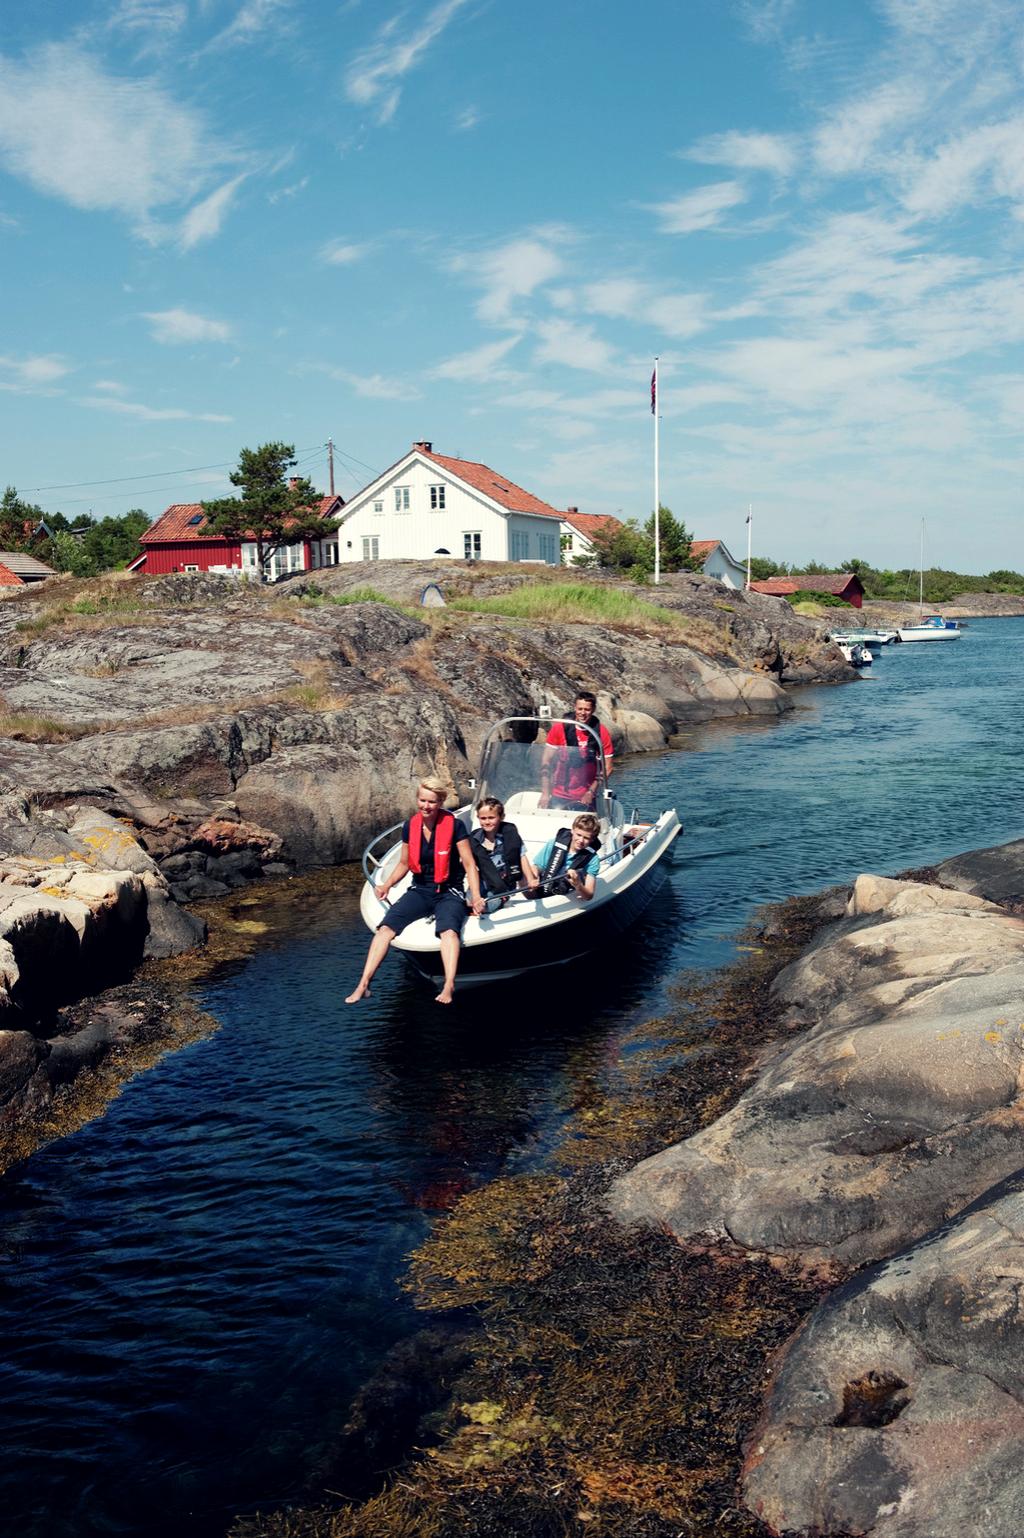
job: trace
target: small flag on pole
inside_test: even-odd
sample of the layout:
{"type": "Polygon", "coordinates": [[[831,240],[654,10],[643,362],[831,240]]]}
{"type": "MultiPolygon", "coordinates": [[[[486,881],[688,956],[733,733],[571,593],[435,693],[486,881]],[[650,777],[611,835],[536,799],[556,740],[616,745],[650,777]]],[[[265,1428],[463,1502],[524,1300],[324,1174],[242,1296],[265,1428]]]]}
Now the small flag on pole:
{"type": "Polygon", "coordinates": [[[651,376],[651,413],[656,415],[657,399],[657,371],[656,367],[651,376]]]}
{"type": "Polygon", "coordinates": [[[752,521],[752,509],[748,511],[748,515],[745,521],[748,526],[752,521]]]}

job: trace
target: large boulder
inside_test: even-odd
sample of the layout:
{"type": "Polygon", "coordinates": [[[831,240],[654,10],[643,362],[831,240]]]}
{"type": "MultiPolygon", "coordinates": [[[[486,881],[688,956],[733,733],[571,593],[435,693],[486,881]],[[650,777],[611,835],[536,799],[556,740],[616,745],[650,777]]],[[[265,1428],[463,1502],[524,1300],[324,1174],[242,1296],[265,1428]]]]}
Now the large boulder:
{"type": "Polygon", "coordinates": [[[1018,1538],[1024,1527],[1024,1316],[1020,1282],[1024,1272],[1024,1193],[1019,1178],[988,1194],[956,1221],[887,1263],[860,1274],[822,1303],[784,1351],[775,1371],[760,1424],[749,1443],[743,1486],[747,1502],[775,1533],[869,1535],[873,1538],[1018,1538]]]}
{"type": "Polygon", "coordinates": [[[915,883],[860,879],[848,913],[775,981],[776,1000],[807,1033],[767,1053],[754,1084],[722,1118],[690,1139],[640,1163],[613,1186],[612,1207],[623,1220],[661,1223],[682,1240],[712,1234],[746,1247],[821,1262],[860,1264],[891,1254],[966,1206],[990,1185],[1021,1167],[1024,1142],[1024,922],[975,897],[915,883]]]}

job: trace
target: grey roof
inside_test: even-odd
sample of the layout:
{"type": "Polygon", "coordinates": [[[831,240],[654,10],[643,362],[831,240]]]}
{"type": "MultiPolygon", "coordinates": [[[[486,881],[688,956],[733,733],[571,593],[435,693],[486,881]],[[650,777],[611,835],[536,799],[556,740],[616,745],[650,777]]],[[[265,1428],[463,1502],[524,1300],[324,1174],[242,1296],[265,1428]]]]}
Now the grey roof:
{"type": "Polygon", "coordinates": [[[0,563],[23,579],[41,578],[56,575],[56,570],[45,563],[25,553],[0,551],[0,563]]]}

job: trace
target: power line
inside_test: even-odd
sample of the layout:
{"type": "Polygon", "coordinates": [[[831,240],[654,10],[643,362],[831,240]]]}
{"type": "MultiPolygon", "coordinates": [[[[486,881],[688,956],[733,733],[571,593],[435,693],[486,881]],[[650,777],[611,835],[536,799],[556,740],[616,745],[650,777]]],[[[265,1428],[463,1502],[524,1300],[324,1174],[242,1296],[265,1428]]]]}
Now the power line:
{"type": "MultiPolygon", "coordinates": [[[[141,473],[137,475],[71,483],[59,483],[18,488],[19,493],[36,493],[54,490],[75,489],[86,487],[137,482],[144,480],[203,472],[210,470],[226,468],[234,465],[237,461],[230,461],[205,466],[179,468],[162,472],[141,473]]],[[[313,455],[323,450],[324,445],[318,445],[312,449],[303,449],[298,452],[304,455],[313,455]]]]}

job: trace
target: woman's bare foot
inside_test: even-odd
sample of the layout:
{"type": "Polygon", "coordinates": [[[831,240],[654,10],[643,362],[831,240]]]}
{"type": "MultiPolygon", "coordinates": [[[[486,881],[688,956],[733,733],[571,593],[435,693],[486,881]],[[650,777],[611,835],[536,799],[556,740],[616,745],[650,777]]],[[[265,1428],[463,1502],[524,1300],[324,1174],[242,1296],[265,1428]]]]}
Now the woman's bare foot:
{"type": "Polygon", "coordinates": [[[453,990],[450,985],[446,985],[436,997],[435,1002],[442,1004],[451,1004],[453,997],[453,990]]]}
{"type": "Polygon", "coordinates": [[[361,1000],[362,998],[371,996],[371,991],[368,984],[360,984],[351,994],[347,996],[344,1002],[347,1004],[352,1004],[361,1000]]]}

